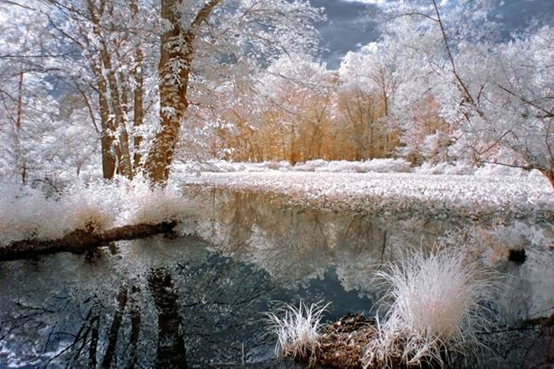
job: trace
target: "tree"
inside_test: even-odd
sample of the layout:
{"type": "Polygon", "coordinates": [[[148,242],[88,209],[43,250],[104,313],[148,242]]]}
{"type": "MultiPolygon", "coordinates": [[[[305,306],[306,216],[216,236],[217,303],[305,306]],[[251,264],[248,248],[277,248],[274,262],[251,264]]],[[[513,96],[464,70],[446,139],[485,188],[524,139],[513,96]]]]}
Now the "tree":
{"type": "Polygon", "coordinates": [[[326,65],[311,61],[306,56],[300,55],[282,56],[269,66],[256,85],[256,90],[261,95],[260,103],[264,106],[261,120],[258,121],[260,145],[271,152],[269,159],[276,159],[287,160],[292,163],[321,158],[329,158],[332,135],[331,112],[335,102],[336,78],[335,74],[327,69],[326,65]]]}
{"type": "Polygon", "coordinates": [[[198,10],[194,18],[188,27],[183,27],[182,22],[184,8],[182,2],[175,0],[161,0],[161,17],[165,28],[161,40],[161,55],[159,65],[160,89],[160,107],[161,129],[155,137],[153,146],[146,161],[147,174],[153,182],[166,182],[169,176],[169,172],[176,146],[180,136],[180,130],[182,121],[189,105],[187,94],[189,85],[189,79],[195,52],[195,41],[200,28],[208,19],[221,0],[211,0],[198,10]]]}
{"type": "Polygon", "coordinates": [[[478,164],[489,162],[531,170],[536,169],[543,173],[554,186],[553,173],[553,113],[552,96],[553,66],[546,60],[551,60],[553,33],[551,26],[526,32],[509,41],[503,41],[496,38],[495,25],[488,17],[490,1],[475,1],[458,3],[450,7],[443,7],[435,0],[410,3],[396,12],[396,20],[388,31],[388,35],[395,43],[404,45],[406,49],[401,55],[403,60],[410,60],[412,80],[417,82],[404,85],[400,94],[404,103],[399,110],[407,112],[414,100],[432,96],[440,105],[439,115],[451,126],[450,138],[453,143],[448,150],[457,157],[466,158],[478,164]],[[488,27],[473,27],[485,20],[488,27]]]}
{"type": "Polygon", "coordinates": [[[233,1],[213,0],[205,2],[201,1],[192,1],[162,0],[161,16],[165,27],[161,41],[161,56],[159,65],[160,87],[160,117],[161,127],[155,138],[145,164],[147,175],[153,182],[162,183],[167,181],[170,168],[181,133],[181,126],[190,104],[190,100],[201,94],[194,91],[198,84],[191,89],[191,76],[205,84],[207,73],[220,78],[233,73],[249,73],[261,61],[271,59],[285,52],[306,51],[315,45],[315,29],[310,24],[321,17],[320,13],[306,2],[300,1],[292,3],[282,0],[261,1],[255,0],[237,0],[233,1]],[[221,70],[214,70],[213,65],[219,66],[221,70]],[[189,8],[193,12],[184,12],[189,8]]]}
{"type": "MultiPolygon", "coordinates": [[[[215,99],[220,85],[253,83],[259,69],[285,53],[312,52],[317,49],[317,33],[311,22],[322,19],[321,11],[311,7],[307,1],[289,2],[285,0],[224,0],[214,1],[192,0],[164,0],[159,3],[148,0],[121,2],[113,0],[33,0],[26,2],[15,0],[5,5],[16,13],[25,14],[29,20],[40,19],[36,27],[20,27],[31,34],[26,37],[16,37],[14,52],[8,52],[11,71],[16,62],[26,63],[38,56],[53,66],[43,77],[62,85],[67,95],[80,96],[90,116],[90,120],[100,131],[103,177],[111,179],[116,173],[131,178],[145,165],[144,172],[154,183],[167,182],[171,163],[183,133],[181,127],[184,123],[217,130],[220,114],[207,113],[224,110],[215,99]],[[32,40],[31,49],[21,43],[21,39],[32,40]],[[210,117],[210,121],[198,122],[199,117],[210,117]]],[[[12,104],[17,105],[18,82],[13,79],[12,104]]],[[[20,91],[25,92],[26,72],[20,75],[20,91]]]]}
{"type": "Polygon", "coordinates": [[[466,107],[467,123],[463,127],[467,144],[475,155],[482,161],[523,168],[528,170],[536,169],[545,175],[554,187],[554,102],[552,98],[554,78],[554,67],[551,62],[554,57],[554,50],[551,45],[554,40],[554,28],[544,27],[522,36],[515,40],[497,45],[489,52],[487,63],[482,59],[484,45],[464,49],[459,59],[464,70],[463,77],[471,87],[469,91],[475,102],[466,107]],[[506,153],[513,153],[507,157],[502,155],[506,153]]]}
{"type": "MultiPolygon", "coordinates": [[[[132,151],[130,144],[129,130],[139,134],[133,149],[138,153],[141,134],[139,128],[148,117],[143,105],[153,103],[147,95],[144,83],[144,71],[149,60],[142,52],[142,45],[153,40],[147,25],[140,28],[136,25],[151,23],[153,19],[146,10],[145,2],[133,1],[126,3],[105,0],[99,1],[32,0],[27,2],[11,1],[4,7],[12,12],[15,19],[26,17],[33,26],[21,26],[26,32],[25,37],[15,38],[10,48],[4,48],[6,59],[13,71],[14,62],[26,66],[26,80],[36,80],[39,76],[43,85],[37,84],[37,88],[54,85],[45,95],[52,100],[78,101],[89,117],[82,122],[98,131],[99,139],[93,142],[93,147],[101,141],[103,177],[112,178],[117,172],[130,178],[133,174],[133,164],[140,166],[140,160],[131,161],[132,151]]],[[[63,118],[69,131],[77,121],[68,120],[69,115],[60,111],[58,116],[63,118]]],[[[65,160],[59,155],[66,150],[58,150],[58,158],[65,160]]],[[[33,92],[27,92],[25,97],[31,96],[33,92]]],[[[29,85],[26,81],[23,87],[29,85]]]]}

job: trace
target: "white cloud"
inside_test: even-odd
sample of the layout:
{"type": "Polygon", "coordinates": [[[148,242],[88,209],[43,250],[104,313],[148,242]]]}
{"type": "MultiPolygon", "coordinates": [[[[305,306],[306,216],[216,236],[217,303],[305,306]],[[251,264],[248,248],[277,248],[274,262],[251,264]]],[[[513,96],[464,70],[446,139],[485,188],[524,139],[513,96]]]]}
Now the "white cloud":
{"type": "Polygon", "coordinates": [[[360,52],[364,53],[365,54],[375,54],[378,50],[378,43],[374,42],[371,42],[365,45],[360,48],[360,52]]]}

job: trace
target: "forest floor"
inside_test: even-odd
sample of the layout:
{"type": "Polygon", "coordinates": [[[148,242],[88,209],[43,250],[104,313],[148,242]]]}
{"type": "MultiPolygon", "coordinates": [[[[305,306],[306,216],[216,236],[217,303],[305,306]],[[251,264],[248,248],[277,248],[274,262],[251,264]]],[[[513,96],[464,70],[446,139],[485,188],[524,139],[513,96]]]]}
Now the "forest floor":
{"type": "Polygon", "coordinates": [[[200,185],[204,188],[261,193],[284,197],[293,204],[314,206],[338,210],[346,209],[380,214],[385,216],[390,213],[413,215],[419,211],[439,219],[451,216],[454,212],[461,216],[476,217],[493,214],[520,217],[544,218],[548,221],[554,220],[554,190],[545,178],[534,176],[519,177],[513,176],[488,176],[484,177],[461,175],[434,175],[411,173],[336,173],[314,172],[285,172],[272,170],[263,172],[241,172],[219,173],[205,172],[194,175],[177,175],[188,186],[200,185]]]}

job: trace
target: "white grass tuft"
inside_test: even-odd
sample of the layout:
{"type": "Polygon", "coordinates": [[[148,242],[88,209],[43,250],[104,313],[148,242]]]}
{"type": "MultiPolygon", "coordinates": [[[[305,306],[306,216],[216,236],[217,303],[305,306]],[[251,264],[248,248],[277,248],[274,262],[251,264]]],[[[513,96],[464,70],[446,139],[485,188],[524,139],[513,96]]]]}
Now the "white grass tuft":
{"type": "Polygon", "coordinates": [[[390,286],[385,299],[392,301],[385,322],[379,323],[378,335],[369,345],[364,361],[365,367],[389,368],[398,365],[416,366],[428,361],[444,365],[442,359],[444,352],[467,352],[481,346],[476,333],[488,327],[486,302],[491,300],[497,285],[497,279],[477,263],[465,260],[462,252],[451,250],[442,250],[427,256],[420,252],[411,252],[407,257],[377,274],[390,286]]]}
{"type": "Polygon", "coordinates": [[[41,190],[10,183],[0,183],[0,245],[26,239],[48,240],[60,238],[72,231],[78,229],[94,232],[98,232],[114,227],[141,223],[154,224],[165,222],[183,220],[187,215],[189,206],[181,190],[175,185],[151,188],[149,182],[141,178],[130,181],[123,178],[119,178],[111,182],[98,181],[85,184],[77,183],[69,186],[52,196],[46,196],[41,190]]]}
{"type": "Polygon", "coordinates": [[[286,356],[301,360],[312,359],[317,350],[319,333],[318,332],[321,325],[322,314],[330,304],[325,304],[321,301],[317,303],[308,305],[301,301],[298,307],[287,304],[275,314],[271,313],[267,313],[270,323],[270,329],[277,337],[277,342],[275,350],[276,356],[286,356]]]}
{"type": "Polygon", "coordinates": [[[63,217],[69,230],[79,229],[94,232],[98,232],[112,227],[116,220],[118,213],[114,208],[114,204],[110,200],[110,189],[99,183],[95,183],[88,186],[81,184],[76,184],[65,189],[55,201],[59,204],[59,213],[57,217],[63,217]]]}
{"type": "Polygon", "coordinates": [[[133,224],[145,223],[148,224],[155,224],[183,219],[188,214],[189,206],[181,190],[174,184],[169,184],[164,187],[157,186],[153,188],[147,180],[137,179],[129,183],[128,196],[129,205],[131,212],[129,215],[129,222],[133,224]]]}

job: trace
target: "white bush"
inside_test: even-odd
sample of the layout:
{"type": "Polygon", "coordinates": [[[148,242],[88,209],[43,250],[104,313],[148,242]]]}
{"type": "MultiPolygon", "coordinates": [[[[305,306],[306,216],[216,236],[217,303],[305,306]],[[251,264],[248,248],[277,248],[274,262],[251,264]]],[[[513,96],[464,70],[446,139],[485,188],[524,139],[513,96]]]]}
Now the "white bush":
{"type": "Polygon", "coordinates": [[[111,227],[143,223],[154,224],[183,219],[186,215],[188,207],[181,190],[174,185],[152,188],[146,180],[139,178],[133,181],[119,178],[112,182],[97,181],[86,185],[78,183],[66,188],[60,193],[47,197],[41,190],[15,184],[3,183],[0,187],[0,244],[8,244],[14,241],[26,239],[46,240],[57,239],[76,229],[98,232],[111,227]]]}
{"type": "Polygon", "coordinates": [[[149,224],[155,224],[183,219],[187,213],[188,206],[182,193],[175,184],[170,184],[165,187],[158,187],[151,188],[149,182],[145,180],[136,180],[128,184],[128,189],[126,193],[129,212],[127,224],[138,224],[142,223],[149,224]]]}
{"type": "Polygon", "coordinates": [[[305,359],[314,355],[317,348],[319,335],[318,331],[321,325],[322,314],[330,304],[325,305],[321,302],[315,304],[307,305],[301,301],[298,307],[290,305],[285,305],[277,314],[273,313],[268,313],[271,331],[277,336],[277,342],[275,352],[277,356],[287,356],[299,359],[305,359]]]}
{"type": "Polygon", "coordinates": [[[343,160],[339,161],[332,161],[321,163],[308,162],[304,164],[295,166],[292,170],[297,170],[298,167],[305,171],[309,167],[314,167],[314,172],[356,173],[367,173],[371,172],[386,173],[399,173],[410,172],[411,168],[409,162],[403,159],[371,159],[373,160],[361,161],[347,161],[343,160]]]}
{"type": "Polygon", "coordinates": [[[411,166],[409,162],[403,159],[373,159],[363,163],[364,167],[368,169],[368,171],[374,172],[387,173],[403,173],[411,171],[411,166]]]}
{"type": "Polygon", "coordinates": [[[443,250],[427,256],[420,252],[412,252],[404,259],[391,265],[386,270],[377,274],[390,286],[386,297],[391,303],[385,322],[379,325],[378,336],[370,342],[364,361],[365,367],[391,367],[399,357],[402,365],[419,365],[425,361],[432,361],[444,364],[442,359],[444,351],[458,351],[471,350],[480,345],[477,332],[486,329],[488,325],[486,303],[491,301],[496,284],[495,278],[489,273],[485,272],[479,264],[465,260],[462,251],[443,250]]]}
{"type": "Polygon", "coordinates": [[[67,219],[61,211],[62,205],[58,202],[45,198],[41,191],[27,187],[22,188],[18,185],[3,183],[0,187],[0,239],[2,244],[27,238],[44,239],[51,239],[58,238],[64,235],[70,227],[67,223],[67,219]]]}
{"type": "Polygon", "coordinates": [[[95,184],[91,186],[86,186],[79,184],[67,188],[60,196],[58,200],[60,206],[58,217],[66,219],[71,230],[78,229],[96,232],[110,228],[115,223],[118,213],[117,209],[122,205],[113,202],[120,197],[109,187],[101,182],[94,182],[95,184]]]}
{"type": "Polygon", "coordinates": [[[297,171],[314,172],[318,168],[320,168],[326,166],[328,162],[324,160],[320,159],[316,160],[314,160],[296,164],[292,169],[292,170],[297,171]]]}
{"type": "Polygon", "coordinates": [[[476,169],[475,174],[477,176],[483,177],[496,176],[525,176],[529,174],[528,172],[520,168],[511,167],[502,165],[494,164],[486,164],[481,167],[476,169]]]}
{"type": "Polygon", "coordinates": [[[460,162],[452,164],[448,163],[440,163],[436,164],[426,163],[415,169],[414,172],[419,174],[446,175],[473,175],[477,168],[467,163],[460,162]]]}
{"type": "Polygon", "coordinates": [[[300,172],[345,173],[406,173],[410,172],[427,175],[461,175],[485,177],[537,175],[537,171],[527,172],[522,169],[493,164],[487,164],[479,168],[465,162],[431,164],[427,162],[416,168],[412,168],[410,162],[403,159],[388,159],[375,159],[364,161],[348,161],[344,160],[328,161],[321,159],[298,163],[293,166],[286,161],[273,161],[257,163],[243,163],[212,160],[207,162],[194,162],[178,163],[174,165],[173,171],[179,174],[199,174],[203,172],[210,173],[257,172],[279,171],[283,172],[294,171],[300,172]]]}

